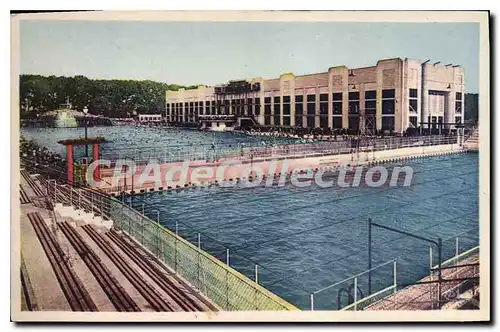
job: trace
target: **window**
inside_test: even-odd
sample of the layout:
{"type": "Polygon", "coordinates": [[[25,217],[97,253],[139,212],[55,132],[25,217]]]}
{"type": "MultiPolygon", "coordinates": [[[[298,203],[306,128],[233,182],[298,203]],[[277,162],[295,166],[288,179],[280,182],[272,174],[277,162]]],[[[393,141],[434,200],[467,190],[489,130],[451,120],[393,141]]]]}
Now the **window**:
{"type": "Polygon", "coordinates": [[[382,117],[382,129],[385,130],[394,130],[394,124],[395,122],[394,117],[390,116],[388,117],[382,117]]]}
{"type": "Polygon", "coordinates": [[[290,104],[288,103],[284,104],[283,105],[283,115],[290,115],[290,104]]]}
{"type": "Polygon", "coordinates": [[[275,114],[274,117],[274,124],[275,126],[279,126],[281,125],[280,122],[280,115],[275,114]]]}
{"type": "Polygon", "coordinates": [[[457,124],[461,124],[462,120],[462,117],[460,116],[456,116],[455,119],[455,123],[457,124]]]}
{"type": "Polygon", "coordinates": [[[462,101],[456,101],[455,104],[455,112],[458,113],[462,113],[462,101]]]}
{"type": "Polygon", "coordinates": [[[351,114],[359,114],[359,101],[349,101],[348,108],[349,106],[348,113],[351,114]]]}
{"type": "Polygon", "coordinates": [[[302,103],[303,101],[303,96],[301,95],[296,95],[295,98],[295,102],[298,103],[298,102],[302,103]]]}
{"type": "Polygon", "coordinates": [[[263,99],[265,99],[264,103],[266,104],[270,104],[271,102],[271,97],[266,97],[263,99]]]}
{"type": "Polygon", "coordinates": [[[365,114],[376,114],[376,101],[372,100],[367,100],[369,101],[365,101],[365,114]]]}
{"type": "Polygon", "coordinates": [[[245,111],[245,113],[249,115],[253,115],[252,103],[253,99],[252,98],[248,98],[246,101],[246,105],[244,105],[245,111]]]}
{"type": "Polygon", "coordinates": [[[254,98],[255,115],[260,115],[260,98],[254,98]]]}
{"type": "Polygon", "coordinates": [[[307,103],[307,114],[310,115],[315,115],[315,103],[307,103]]]}
{"type": "Polygon", "coordinates": [[[349,100],[359,100],[359,92],[349,92],[349,96],[348,94],[349,100]]]}
{"type": "Polygon", "coordinates": [[[395,97],[395,89],[389,89],[385,90],[382,90],[382,99],[396,98],[395,97]]]}
{"type": "Polygon", "coordinates": [[[304,126],[303,125],[303,116],[301,115],[296,115],[295,118],[295,126],[300,127],[304,126]]]}
{"type": "Polygon", "coordinates": [[[328,128],[328,117],[326,116],[320,116],[320,127],[323,128],[328,128]]]}
{"type": "Polygon", "coordinates": [[[295,106],[295,114],[301,114],[302,116],[303,112],[303,103],[296,103],[295,106]]]}
{"type": "Polygon", "coordinates": [[[435,129],[437,128],[436,123],[437,125],[437,118],[436,116],[432,116],[432,128],[435,129]]]}
{"type": "Polygon", "coordinates": [[[382,114],[395,114],[395,101],[393,100],[382,100],[382,114]]]}
{"type": "Polygon", "coordinates": [[[333,114],[341,115],[342,113],[342,102],[333,102],[333,114]]]}
{"type": "Polygon", "coordinates": [[[417,113],[418,107],[418,99],[409,99],[409,112],[413,113],[417,113]]]}
{"type": "Polygon", "coordinates": [[[290,118],[289,116],[287,117],[284,116],[283,119],[283,126],[290,126],[291,122],[290,123],[290,118]]]}
{"type": "Polygon", "coordinates": [[[358,131],[359,127],[359,116],[349,116],[348,123],[348,128],[355,131],[358,131]]]}
{"type": "Polygon", "coordinates": [[[320,108],[320,114],[327,115],[328,113],[328,102],[326,101],[321,101],[319,106],[320,108]]]}
{"type": "Polygon", "coordinates": [[[342,93],[333,93],[332,98],[333,101],[342,101],[342,93]]]}
{"type": "Polygon", "coordinates": [[[462,99],[462,93],[460,92],[456,92],[456,98],[454,99],[461,101],[462,99]]]}
{"type": "Polygon", "coordinates": [[[283,115],[288,117],[288,119],[287,120],[283,119],[283,124],[286,125],[287,122],[289,126],[290,124],[290,118],[289,118],[291,110],[290,99],[291,101],[290,96],[283,96],[283,115]]]}
{"type": "Polygon", "coordinates": [[[328,94],[320,94],[320,98],[319,111],[320,114],[319,125],[322,128],[328,128],[328,94]]]}
{"type": "Polygon", "coordinates": [[[365,91],[365,114],[374,115],[376,114],[376,90],[371,90],[373,91],[365,91]]]}
{"type": "Polygon", "coordinates": [[[412,113],[418,113],[418,90],[416,89],[409,89],[409,112],[412,113]]]}
{"type": "Polygon", "coordinates": [[[332,113],[337,115],[341,115],[342,113],[342,93],[333,93],[332,98],[332,113]]]}
{"type": "Polygon", "coordinates": [[[376,94],[377,96],[376,92],[378,91],[374,90],[369,90],[371,91],[365,91],[365,100],[376,100],[376,94]]]}
{"type": "MultiPolygon", "coordinates": [[[[274,113],[273,113],[274,115],[279,117],[281,109],[281,105],[279,103],[275,103],[274,106],[274,113]]],[[[275,123],[276,125],[276,120],[275,123]]]]}
{"type": "Polygon", "coordinates": [[[265,123],[265,125],[270,125],[270,116],[266,116],[264,119],[265,123]]]}
{"type": "Polygon", "coordinates": [[[333,119],[332,123],[332,127],[336,129],[341,129],[342,127],[342,117],[334,116],[333,119]]]}
{"type": "Polygon", "coordinates": [[[315,102],[316,98],[315,97],[317,96],[313,95],[307,95],[307,102],[315,102]]]}
{"type": "Polygon", "coordinates": [[[410,126],[408,127],[417,128],[418,126],[418,117],[416,116],[410,116],[409,118],[410,126]]]}
{"type": "Polygon", "coordinates": [[[202,116],[204,107],[204,102],[202,101],[200,101],[198,105],[199,105],[198,110],[198,114],[201,114],[202,116]]]}
{"type": "Polygon", "coordinates": [[[211,103],[210,101],[206,101],[205,104],[205,114],[208,115],[210,114],[211,107],[211,103]]]}
{"type": "Polygon", "coordinates": [[[280,98],[281,97],[278,96],[274,97],[274,104],[280,104],[280,98]]]}
{"type": "Polygon", "coordinates": [[[313,116],[308,116],[307,119],[307,127],[312,128],[316,127],[315,126],[315,117],[313,116]]]}

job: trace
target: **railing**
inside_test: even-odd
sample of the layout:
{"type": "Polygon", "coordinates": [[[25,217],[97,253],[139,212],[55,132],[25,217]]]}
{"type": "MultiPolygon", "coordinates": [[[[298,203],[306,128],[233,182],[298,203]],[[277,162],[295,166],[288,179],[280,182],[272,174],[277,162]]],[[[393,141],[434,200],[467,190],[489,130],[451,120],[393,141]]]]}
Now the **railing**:
{"type": "Polygon", "coordinates": [[[39,174],[38,179],[46,191],[48,196],[54,204],[59,203],[65,206],[72,206],[77,210],[83,211],[106,220],[113,219],[113,227],[128,234],[148,249],[158,258],[224,310],[299,310],[297,308],[239,272],[230,266],[229,256],[225,264],[203,250],[199,235],[197,246],[123,203],[99,191],[78,185],[62,184],[55,179],[48,179],[39,174]]]}
{"type": "Polygon", "coordinates": [[[433,136],[398,137],[372,138],[366,138],[358,140],[348,140],[326,141],[311,143],[300,143],[273,145],[251,144],[239,144],[229,147],[208,146],[170,147],[157,147],[114,150],[112,154],[103,155],[102,158],[110,160],[125,159],[133,160],[137,164],[147,163],[153,160],[163,163],[190,161],[220,161],[226,159],[236,159],[246,163],[276,159],[293,159],[307,157],[346,154],[353,154],[357,151],[377,151],[390,150],[411,147],[421,147],[437,145],[457,144],[457,136],[451,136],[435,135],[433,136]]]}
{"type": "Polygon", "coordinates": [[[318,308],[321,310],[361,310],[370,304],[378,300],[389,293],[393,293],[397,287],[397,260],[393,259],[386,262],[330,285],[317,290],[310,295],[310,310],[319,310],[315,307],[315,303],[321,296],[332,299],[329,301],[319,301],[322,302],[336,302],[337,307],[318,308]],[[374,292],[365,296],[367,289],[368,273],[372,275],[375,282],[373,286],[374,292]],[[388,286],[376,281],[389,279],[392,277],[393,283],[388,286]],[[347,295],[347,304],[344,306],[342,305],[343,295],[347,295]]]}
{"type": "Polygon", "coordinates": [[[221,308],[225,310],[298,310],[297,308],[248,278],[228,265],[215,258],[203,250],[201,241],[198,235],[198,245],[194,245],[168,229],[115,199],[111,200],[111,217],[114,222],[113,227],[128,234],[148,249],[160,260],[175,270],[178,274],[184,278],[221,308]]]}

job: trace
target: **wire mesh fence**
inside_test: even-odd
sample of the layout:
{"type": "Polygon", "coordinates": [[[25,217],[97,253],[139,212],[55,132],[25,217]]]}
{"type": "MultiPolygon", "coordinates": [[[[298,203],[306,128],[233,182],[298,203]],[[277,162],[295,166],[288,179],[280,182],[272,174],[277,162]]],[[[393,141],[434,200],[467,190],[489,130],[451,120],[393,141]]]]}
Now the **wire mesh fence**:
{"type": "Polygon", "coordinates": [[[230,259],[225,263],[214,257],[204,250],[201,240],[201,235],[198,235],[198,241],[197,246],[182,237],[116,199],[111,199],[111,217],[114,222],[114,227],[127,233],[148,249],[158,258],[172,268],[180,275],[224,310],[296,310],[297,308],[274,294],[236,270],[231,265],[230,259]]]}

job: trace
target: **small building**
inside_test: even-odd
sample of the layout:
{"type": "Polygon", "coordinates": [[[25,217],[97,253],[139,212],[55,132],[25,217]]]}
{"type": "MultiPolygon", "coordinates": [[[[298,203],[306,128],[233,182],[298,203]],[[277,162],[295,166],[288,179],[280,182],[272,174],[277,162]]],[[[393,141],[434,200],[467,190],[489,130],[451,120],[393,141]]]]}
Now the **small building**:
{"type": "Polygon", "coordinates": [[[166,121],[172,123],[194,123],[206,128],[239,126],[244,120],[259,125],[270,125],[284,127],[305,127],[312,128],[390,130],[400,133],[410,128],[422,127],[427,128],[453,128],[453,123],[463,123],[465,86],[464,81],[464,69],[458,65],[408,59],[395,58],[380,60],[375,66],[350,69],[343,65],[329,68],[326,72],[307,75],[282,74],[279,78],[269,79],[256,78],[234,81],[211,87],[201,86],[196,89],[173,91],[166,91],[166,121]]]}
{"type": "Polygon", "coordinates": [[[138,117],[139,122],[161,122],[162,120],[162,115],[160,114],[139,114],[138,117]]]}

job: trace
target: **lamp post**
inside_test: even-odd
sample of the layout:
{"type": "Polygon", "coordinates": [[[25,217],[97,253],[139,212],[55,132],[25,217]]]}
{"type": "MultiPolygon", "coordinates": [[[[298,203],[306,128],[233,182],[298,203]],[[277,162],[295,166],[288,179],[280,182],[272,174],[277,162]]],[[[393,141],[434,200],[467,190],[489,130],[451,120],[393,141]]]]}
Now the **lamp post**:
{"type": "MultiPolygon", "coordinates": [[[[88,108],[85,106],[83,109],[83,111],[85,119],[85,140],[87,140],[87,120],[88,108]]],[[[85,157],[88,158],[88,146],[89,145],[85,144],[85,157]]]]}

